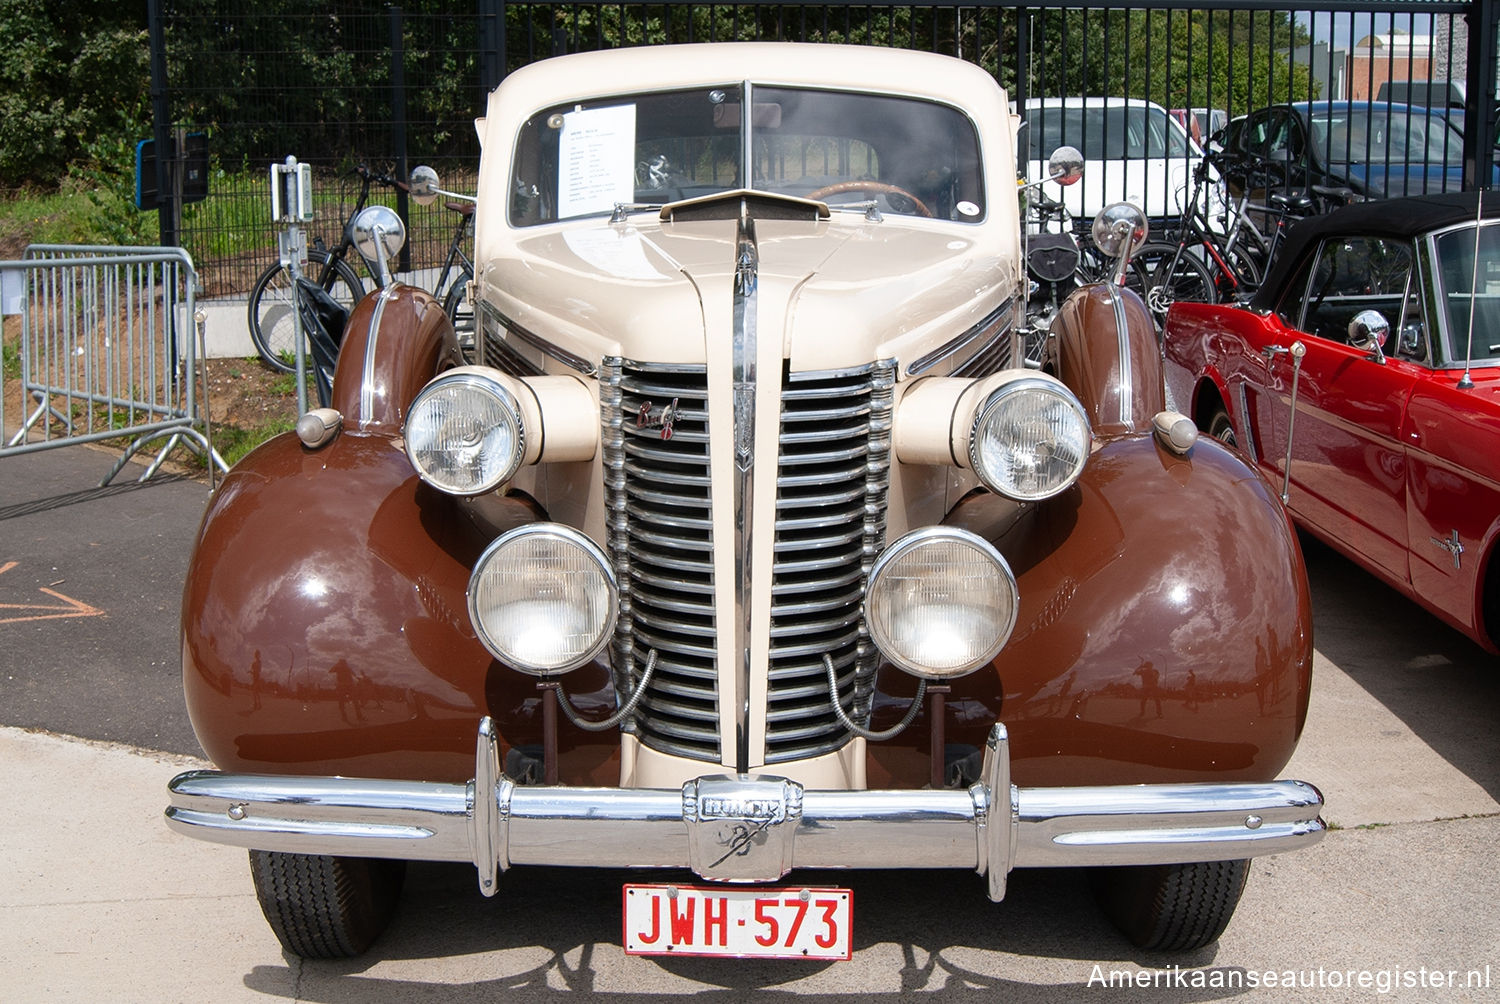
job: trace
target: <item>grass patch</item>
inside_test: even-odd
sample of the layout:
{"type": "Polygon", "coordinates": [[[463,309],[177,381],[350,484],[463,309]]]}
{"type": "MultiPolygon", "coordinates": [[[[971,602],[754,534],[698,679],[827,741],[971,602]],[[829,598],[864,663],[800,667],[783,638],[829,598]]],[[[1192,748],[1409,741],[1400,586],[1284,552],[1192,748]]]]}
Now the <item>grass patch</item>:
{"type": "Polygon", "coordinates": [[[271,419],[251,427],[216,425],[212,428],[212,446],[231,467],[260,444],[277,435],[295,429],[296,419],[289,417],[271,419]]]}

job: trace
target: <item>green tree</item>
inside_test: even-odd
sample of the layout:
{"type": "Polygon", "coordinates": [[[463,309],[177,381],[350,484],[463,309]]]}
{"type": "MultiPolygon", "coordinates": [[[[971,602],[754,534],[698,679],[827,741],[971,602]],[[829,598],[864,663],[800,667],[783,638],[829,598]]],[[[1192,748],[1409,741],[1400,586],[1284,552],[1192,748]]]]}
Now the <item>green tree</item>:
{"type": "Polygon", "coordinates": [[[139,3],[120,4],[114,0],[0,0],[0,36],[7,40],[0,48],[0,185],[12,188],[32,183],[52,188],[71,172],[103,169],[113,172],[134,169],[117,163],[122,144],[149,135],[149,74],[145,8],[139,3]]]}
{"type": "Polygon", "coordinates": [[[1220,106],[1235,115],[1279,100],[1317,98],[1317,88],[1306,67],[1288,59],[1288,49],[1308,44],[1307,32],[1283,11],[1214,11],[1202,9],[1187,11],[1038,11],[1031,23],[1032,71],[1028,81],[1032,96],[1097,95],[1125,96],[1150,99],[1166,107],[1220,106]]]}

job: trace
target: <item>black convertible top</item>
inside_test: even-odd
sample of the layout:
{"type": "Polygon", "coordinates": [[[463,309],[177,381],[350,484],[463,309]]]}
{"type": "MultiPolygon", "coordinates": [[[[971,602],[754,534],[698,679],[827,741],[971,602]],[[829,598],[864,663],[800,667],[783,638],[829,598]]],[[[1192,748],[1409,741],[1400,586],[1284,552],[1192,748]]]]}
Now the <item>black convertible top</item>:
{"type": "MultiPolygon", "coordinates": [[[[1286,280],[1324,237],[1335,234],[1353,234],[1409,240],[1429,232],[1473,220],[1478,212],[1479,191],[1464,191],[1356,203],[1300,222],[1288,231],[1266,278],[1250,302],[1252,309],[1274,310],[1286,280]]],[[[1485,192],[1483,214],[1485,219],[1500,219],[1500,191],[1485,192]]]]}

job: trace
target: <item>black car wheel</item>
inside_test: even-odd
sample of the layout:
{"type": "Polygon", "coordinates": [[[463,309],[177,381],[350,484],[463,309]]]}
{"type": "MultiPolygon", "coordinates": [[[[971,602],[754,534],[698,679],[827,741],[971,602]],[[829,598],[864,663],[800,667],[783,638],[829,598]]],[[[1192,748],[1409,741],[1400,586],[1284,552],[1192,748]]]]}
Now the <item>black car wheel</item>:
{"type": "Polygon", "coordinates": [[[1237,439],[1233,425],[1226,410],[1221,405],[1211,416],[1205,430],[1209,436],[1231,447],[1237,447],[1237,439]]]}
{"type": "Polygon", "coordinates": [[[286,951],[303,958],[346,958],[362,954],[386,928],[394,912],[405,876],[405,861],[309,855],[251,850],[249,856],[255,891],[264,916],[286,951]]]}
{"type": "Polygon", "coordinates": [[[1240,899],[1248,876],[1248,860],[1096,869],[1092,876],[1095,894],[1108,918],[1136,945],[1149,950],[1186,951],[1200,948],[1217,940],[1229,922],[1240,899]]]}

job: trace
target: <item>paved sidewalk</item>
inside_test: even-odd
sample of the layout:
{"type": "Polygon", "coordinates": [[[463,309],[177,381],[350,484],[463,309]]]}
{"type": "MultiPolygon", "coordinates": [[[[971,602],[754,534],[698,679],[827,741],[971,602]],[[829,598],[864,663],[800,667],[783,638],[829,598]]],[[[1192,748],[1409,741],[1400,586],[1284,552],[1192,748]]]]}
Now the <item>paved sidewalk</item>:
{"type": "Polygon", "coordinates": [[[803,996],[832,1001],[920,999],[1069,1001],[1085,998],[1112,974],[1147,972],[1159,985],[1127,995],[1145,1000],[1197,1001],[1242,996],[1243,990],[1181,987],[1173,981],[1264,979],[1264,973],[1323,982],[1323,989],[1257,990],[1251,1000],[1500,1000],[1500,872],[1493,864],[1500,817],[1337,830],[1311,851],[1258,860],[1243,903],[1218,947],[1176,958],[1134,952],[1099,919],[1078,872],[1013,873],[1011,895],[999,906],[987,903],[979,877],[960,873],[825,873],[821,877],[855,889],[855,957],[851,963],[817,964],[626,958],[619,946],[619,886],[627,873],[530,869],[508,873],[496,900],[482,899],[468,867],[415,866],[395,924],[363,960],[307,963],[285,958],[254,903],[244,852],[177,837],[161,821],[166,779],[194,761],[0,727],[10,825],[2,832],[8,876],[0,888],[0,997],[8,1001],[464,1001],[576,999],[638,1001],[707,991],[719,1000],[803,996]],[[1431,986],[1433,970],[1456,973],[1457,988],[1431,986]],[[1368,991],[1341,985],[1361,972],[1371,973],[1368,991]],[[1396,993],[1377,994],[1376,980],[1395,981],[1396,993]],[[1470,969],[1490,987],[1464,987],[1470,969]],[[1428,983],[1401,988],[1402,978],[1428,983]]]}

